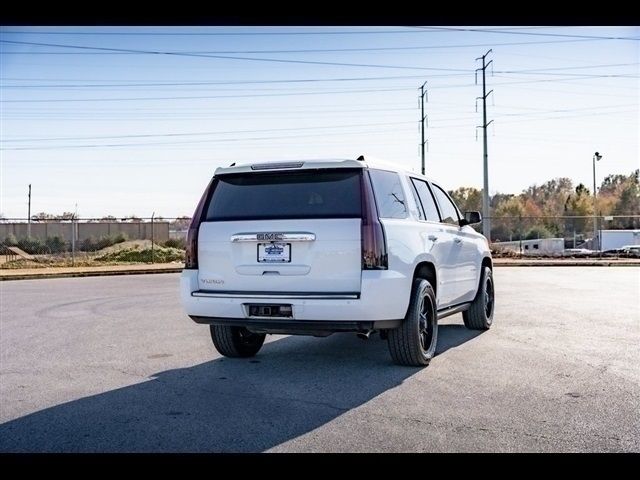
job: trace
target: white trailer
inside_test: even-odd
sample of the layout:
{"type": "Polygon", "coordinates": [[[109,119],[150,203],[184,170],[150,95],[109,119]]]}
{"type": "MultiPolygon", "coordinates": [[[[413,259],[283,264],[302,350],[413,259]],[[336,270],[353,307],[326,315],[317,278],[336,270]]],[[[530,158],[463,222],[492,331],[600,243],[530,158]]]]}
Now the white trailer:
{"type": "Polygon", "coordinates": [[[640,245],[640,230],[599,230],[601,249],[604,251],[609,250],[618,249],[624,246],[635,245],[640,245]]]}
{"type": "Polygon", "coordinates": [[[546,255],[559,256],[563,254],[564,248],[564,238],[547,238],[543,239],[534,239],[518,241],[495,242],[490,245],[496,250],[509,251],[525,255],[529,255],[533,256],[538,255],[546,255]]]}

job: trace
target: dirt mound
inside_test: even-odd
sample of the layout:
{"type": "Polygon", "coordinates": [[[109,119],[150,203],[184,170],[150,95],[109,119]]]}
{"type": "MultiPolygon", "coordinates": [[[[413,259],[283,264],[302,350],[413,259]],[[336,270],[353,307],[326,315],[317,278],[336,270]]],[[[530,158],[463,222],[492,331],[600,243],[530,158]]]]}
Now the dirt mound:
{"type": "MultiPolygon", "coordinates": [[[[113,245],[105,248],[99,251],[100,253],[105,254],[116,252],[126,249],[142,250],[151,248],[151,240],[145,240],[130,240],[113,245]]],[[[155,245],[157,246],[157,242],[155,245]]]]}

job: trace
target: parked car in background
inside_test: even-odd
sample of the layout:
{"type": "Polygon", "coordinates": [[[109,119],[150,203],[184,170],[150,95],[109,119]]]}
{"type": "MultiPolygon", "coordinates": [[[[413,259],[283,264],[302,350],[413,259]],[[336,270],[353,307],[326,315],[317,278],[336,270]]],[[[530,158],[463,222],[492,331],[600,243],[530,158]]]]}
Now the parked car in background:
{"type": "Polygon", "coordinates": [[[626,245],[621,248],[622,253],[623,253],[630,256],[640,257],[640,245],[626,245]]]}

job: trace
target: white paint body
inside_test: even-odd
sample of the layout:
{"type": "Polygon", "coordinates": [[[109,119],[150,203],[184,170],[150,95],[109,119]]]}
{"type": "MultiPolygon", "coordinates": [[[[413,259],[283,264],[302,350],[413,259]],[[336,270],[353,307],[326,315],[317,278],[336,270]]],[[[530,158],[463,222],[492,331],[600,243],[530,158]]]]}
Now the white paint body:
{"type": "MultiPolygon", "coordinates": [[[[388,259],[388,270],[361,270],[361,219],[312,219],[231,221],[202,222],[198,237],[198,270],[183,270],[181,278],[181,299],[187,314],[194,316],[243,319],[249,316],[243,304],[249,303],[291,304],[295,320],[337,321],[342,320],[368,321],[403,319],[407,311],[416,267],[424,261],[435,265],[437,280],[437,306],[438,310],[474,300],[478,288],[483,258],[491,258],[486,238],[467,225],[462,227],[438,222],[419,220],[408,177],[429,180],[418,174],[403,171],[394,166],[371,161],[339,160],[305,162],[302,168],[373,168],[396,172],[400,176],[410,216],[404,219],[380,218],[385,231],[388,259]],[[290,264],[266,264],[256,262],[257,242],[232,243],[231,236],[248,232],[308,232],[315,235],[314,241],[292,242],[290,264]],[[353,298],[328,298],[268,297],[268,292],[300,294],[308,292],[330,296],[342,293],[354,293],[353,298]],[[194,291],[234,293],[213,296],[194,296],[194,291]],[[266,292],[267,296],[258,297],[256,292],[266,292]]],[[[224,172],[251,172],[250,166],[229,167],[224,172]]]]}
{"type": "Polygon", "coordinates": [[[600,234],[602,249],[603,251],[621,248],[625,246],[640,245],[640,230],[600,230],[600,234]]]}

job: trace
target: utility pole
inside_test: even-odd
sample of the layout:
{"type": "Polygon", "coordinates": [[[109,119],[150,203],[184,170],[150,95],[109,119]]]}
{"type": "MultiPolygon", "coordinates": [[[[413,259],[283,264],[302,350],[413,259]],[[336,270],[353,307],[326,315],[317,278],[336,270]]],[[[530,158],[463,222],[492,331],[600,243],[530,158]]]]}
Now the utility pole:
{"type": "Polygon", "coordinates": [[[425,98],[426,97],[428,103],[428,92],[425,88],[427,81],[425,81],[420,88],[421,110],[421,173],[425,176],[425,144],[429,141],[425,139],[425,120],[428,127],[428,122],[427,117],[424,112],[424,108],[425,98]]]}
{"type": "Polygon", "coordinates": [[[75,231],[75,224],[77,213],[77,204],[76,207],[76,212],[72,215],[71,222],[72,220],[71,226],[71,230],[72,236],[71,240],[72,266],[75,266],[75,236],[76,238],[75,231]]]}
{"type": "Polygon", "coordinates": [[[31,184],[29,184],[28,189],[28,218],[27,233],[27,237],[30,238],[31,236],[31,213],[30,215],[31,209],[31,184]]]}
{"type": "Polygon", "coordinates": [[[152,213],[151,222],[151,262],[153,265],[154,261],[154,222],[155,212],[152,213]]]}
{"type": "Polygon", "coordinates": [[[599,152],[595,152],[593,158],[593,186],[594,208],[594,214],[593,227],[594,231],[593,238],[593,250],[595,250],[597,244],[598,250],[602,249],[599,241],[597,241],[598,237],[597,230],[597,202],[596,179],[596,166],[595,168],[596,161],[599,161],[602,157],[599,152]]]}
{"type": "Polygon", "coordinates": [[[78,217],[77,210],[77,201],[75,204],[75,211],[73,215],[72,214],[71,233],[72,237],[71,241],[72,257],[72,266],[75,266],[75,252],[76,248],[77,228],[77,215],[78,217]]]}
{"type": "Polygon", "coordinates": [[[482,96],[476,98],[476,107],[477,105],[477,100],[481,98],[483,106],[483,124],[477,128],[483,128],[483,171],[484,175],[483,186],[483,233],[489,242],[491,242],[491,214],[489,200],[488,169],[487,126],[494,121],[487,122],[486,99],[493,91],[486,92],[486,70],[489,65],[492,64],[492,60],[487,63],[486,58],[493,50],[489,49],[486,54],[480,57],[476,58],[476,61],[482,60],[482,67],[475,70],[475,79],[477,85],[477,75],[478,71],[482,70],[482,96]]]}

